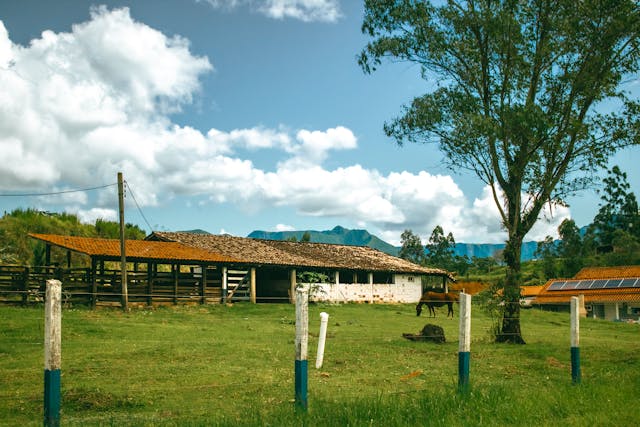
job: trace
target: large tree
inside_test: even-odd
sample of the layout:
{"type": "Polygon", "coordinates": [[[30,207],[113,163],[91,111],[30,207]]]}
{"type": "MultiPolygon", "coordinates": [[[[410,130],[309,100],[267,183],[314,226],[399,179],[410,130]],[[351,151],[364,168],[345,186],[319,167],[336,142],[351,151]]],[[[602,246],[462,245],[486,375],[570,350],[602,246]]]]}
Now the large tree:
{"type": "Polygon", "coordinates": [[[599,169],[605,167],[609,156],[622,147],[638,143],[640,105],[624,93],[620,83],[636,74],[639,67],[640,12],[636,1],[576,0],[499,1],[494,0],[429,2],[414,0],[366,0],[362,31],[372,39],[360,54],[358,62],[366,73],[371,73],[386,59],[418,64],[431,89],[404,108],[400,116],[384,126],[385,132],[399,142],[437,142],[452,168],[470,170],[491,187],[507,236],[504,258],[507,265],[504,294],[505,308],[497,341],[524,343],[520,325],[519,296],[521,243],[538,218],[545,204],[558,201],[589,184],[599,169]],[[604,100],[616,97],[616,107],[598,112],[595,107],[604,100]]]}
{"type": "Polygon", "coordinates": [[[425,252],[420,238],[418,235],[414,234],[412,230],[406,229],[401,235],[401,247],[399,253],[400,258],[408,260],[417,264],[423,264],[425,257],[425,252]]]}
{"type": "Polygon", "coordinates": [[[433,230],[428,242],[425,246],[427,251],[426,260],[428,265],[445,269],[452,269],[455,262],[454,252],[455,244],[455,240],[451,232],[445,236],[442,226],[438,225],[433,230]]]}
{"type": "Polygon", "coordinates": [[[631,235],[637,238],[640,237],[640,216],[638,213],[638,204],[635,194],[631,191],[631,187],[627,180],[627,174],[621,170],[618,166],[614,166],[608,173],[607,177],[603,179],[603,188],[601,192],[601,198],[602,202],[599,210],[593,221],[591,228],[591,232],[595,233],[595,238],[599,245],[603,246],[608,245],[612,245],[615,233],[622,231],[631,235]]]}

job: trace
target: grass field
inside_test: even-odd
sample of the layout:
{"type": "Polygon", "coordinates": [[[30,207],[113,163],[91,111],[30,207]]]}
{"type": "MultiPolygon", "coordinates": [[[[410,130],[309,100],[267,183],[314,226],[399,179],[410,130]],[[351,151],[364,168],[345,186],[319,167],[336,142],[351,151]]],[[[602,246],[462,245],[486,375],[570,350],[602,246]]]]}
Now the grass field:
{"type": "MultiPolygon", "coordinates": [[[[238,304],[231,306],[176,307],[135,310],[129,313],[113,310],[64,309],[63,314],[62,369],[62,425],[150,425],[393,426],[556,426],[636,426],[640,410],[637,402],[640,383],[640,326],[589,319],[581,320],[582,384],[571,385],[568,314],[525,310],[521,315],[525,346],[494,344],[488,334],[492,323],[477,306],[472,309],[471,392],[465,396],[457,393],[458,319],[445,319],[445,309],[440,309],[437,319],[417,318],[412,305],[311,305],[310,313],[308,412],[299,414],[294,410],[295,306],[280,304],[238,304]],[[402,333],[417,333],[427,322],[443,326],[447,340],[444,345],[403,340],[402,333]],[[314,369],[320,311],[330,314],[324,367],[314,369]]],[[[43,308],[0,307],[0,425],[42,425],[43,414],[43,308]]]]}

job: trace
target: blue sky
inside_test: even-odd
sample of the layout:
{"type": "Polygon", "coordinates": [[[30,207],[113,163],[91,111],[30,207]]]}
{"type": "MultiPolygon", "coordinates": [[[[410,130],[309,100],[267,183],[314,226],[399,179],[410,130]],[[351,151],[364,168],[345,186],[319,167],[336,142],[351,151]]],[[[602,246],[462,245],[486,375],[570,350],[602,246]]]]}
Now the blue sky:
{"type": "MultiPolygon", "coordinates": [[[[126,198],[126,219],[150,231],[200,229],[243,236],[254,230],[329,229],[338,224],[348,228],[363,228],[395,244],[406,227],[427,239],[434,227],[440,224],[460,242],[490,243],[505,239],[491,198],[475,176],[446,169],[436,145],[397,145],[382,133],[382,125],[400,112],[401,106],[430,87],[413,64],[387,64],[371,76],[363,74],[355,59],[368,40],[360,32],[363,5],[359,1],[318,0],[150,0],[97,2],[76,0],[0,2],[0,151],[4,160],[0,168],[0,194],[47,193],[112,184],[121,170],[132,192],[126,198]]],[[[117,198],[115,186],[102,189],[51,196],[0,197],[0,207],[6,212],[18,207],[73,212],[89,223],[99,217],[116,220],[117,198]]],[[[570,208],[558,207],[527,236],[534,241],[554,232],[563,218],[573,217],[580,226],[589,223],[597,211],[599,196],[592,189],[567,200],[570,208]]],[[[636,147],[621,153],[611,160],[628,173],[633,190],[638,189],[640,174],[635,166],[640,152],[636,147]]]]}

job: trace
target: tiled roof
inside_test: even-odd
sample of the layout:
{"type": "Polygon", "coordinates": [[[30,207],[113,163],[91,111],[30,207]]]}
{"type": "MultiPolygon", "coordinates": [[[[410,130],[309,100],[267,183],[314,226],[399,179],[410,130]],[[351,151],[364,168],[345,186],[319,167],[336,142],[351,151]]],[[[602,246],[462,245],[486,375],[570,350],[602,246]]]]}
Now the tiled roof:
{"type": "MultiPolygon", "coordinates": [[[[549,291],[548,288],[557,279],[552,279],[545,284],[543,288],[534,301],[535,304],[564,304],[569,303],[572,296],[584,295],[584,299],[585,303],[626,302],[640,302],[640,288],[617,288],[583,289],[557,290],[549,291]]],[[[620,267],[592,267],[584,268],[575,275],[573,279],[587,280],[610,279],[621,279],[635,277],[640,277],[640,266],[622,266],[620,267]]]]}
{"type": "Polygon", "coordinates": [[[544,291],[537,295],[534,304],[564,304],[569,303],[572,296],[584,295],[584,299],[585,303],[624,302],[640,302],[640,289],[636,288],[627,288],[623,289],[578,290],[568,291],[544,291]]]}
{"type": "MultiPolygon", "coordinates": [[[[152,260],[202,262],[239,262],[237,259],[214,252],[192,247],[176,242],[169,242],[134,240],[125,240],[125,254],[128,260],[152,260]]],[[[120,255],[120,241],[116,239],[109,239],[30,233],[29,236],[47,243],[90,256],[119,259],[120,255]]]]}
{"type": "Polygon", "coordinates": [[[587,267],[580,270],[574,277],[576,279],[610,279],[617,278],[640,277],[640,266],[636,265],[632,266],[602,267],[587,267]]]}
{"type": "Polygon", "coordinates": [[[201,234],[181,232],[154,232],[146,239],[154,240],[179,242],[186,245],[216,252],[242,260],[246,263],[298,267],[304,267],[359,270],[368,271],[386,271],[400,273],[413,273],[431,275],[444,276],[455,282],[455,277],[445,270],[424,267],[390,255],[369,247],[303,242],[295,242],[255,239],[222,235],[201,234]]]}
{"type": "Polygon", "coordinates": [[[520,289],[520,293],[521,297],[530,297],[538,295],[541,291],[543,289],[544,285],[539,285],[535,286],[521,286],[520,289]]]}

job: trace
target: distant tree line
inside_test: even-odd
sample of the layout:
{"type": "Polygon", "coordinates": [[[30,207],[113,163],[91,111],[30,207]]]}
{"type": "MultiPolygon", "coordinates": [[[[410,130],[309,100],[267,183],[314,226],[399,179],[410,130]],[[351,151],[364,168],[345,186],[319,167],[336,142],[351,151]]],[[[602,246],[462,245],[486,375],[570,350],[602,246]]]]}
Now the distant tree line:
{"type": "MultiPolygon", "coordinates": [[[[554,240],[550,235],[537,244],[535,267],[539,281],[560,277],[573,277],[582,267],[593,266],[633,265],[640,263],[640,218],[637,199],[628,182],[627,174],[615,165],[602,181],[602,187],[599,191],[601,198],[598,212],[589,226],[580,230],[572,219],[565,219],[558,228],[559,239],[554,240]]],[[[421,265],[444,269],[456,273],[460,277],[472,274],[488,274],[503,263],[502,252],[498,251],[492,257],[482,258],[455,255],[455,239],[451,232],[445,235],[443,228],[439,225],[434,228],[427,244],[423,245],[420,237],[407,228],[401,235],[400,257],[421,265]]]]}
{"type": "Polygon", "coordinates": [[[591,224],[582,232],[571,218],[564,220],[558,228],[559,240],[555,242],[549,235],[543,242],[538,242],[537,255],[545,279],[556,277],[572,277],[582,268],[588,266],[602,266],[631,265],[640,263],[640,219],[637,200],[627,180],[627,174],[615,165],[603,180],[603,187],[600,191],[601,199],[599,210],[591,224]]]}

